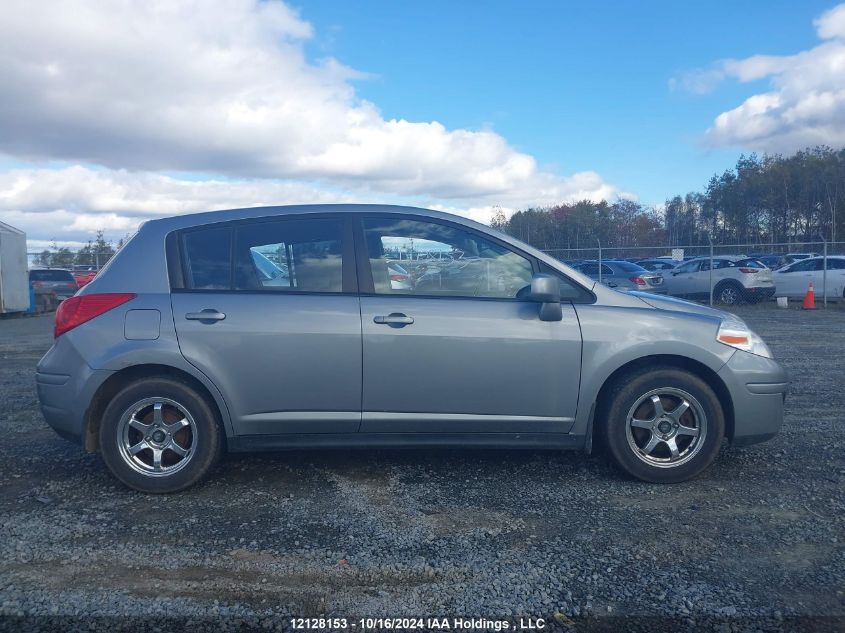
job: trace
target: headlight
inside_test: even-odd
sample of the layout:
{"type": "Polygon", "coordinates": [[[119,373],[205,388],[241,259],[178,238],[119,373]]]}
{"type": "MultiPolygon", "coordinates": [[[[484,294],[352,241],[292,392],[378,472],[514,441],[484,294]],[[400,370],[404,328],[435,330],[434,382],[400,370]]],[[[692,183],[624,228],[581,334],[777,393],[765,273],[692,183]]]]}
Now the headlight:
{"type": "Polygon", "coordinates": [[[747,327],[744,322],[736,318],[729,318],[723,320],[717,334],[717,340],[721,343],[757,355],[768,358],[773,358],[772,353],[761,337],[747,327]]]}

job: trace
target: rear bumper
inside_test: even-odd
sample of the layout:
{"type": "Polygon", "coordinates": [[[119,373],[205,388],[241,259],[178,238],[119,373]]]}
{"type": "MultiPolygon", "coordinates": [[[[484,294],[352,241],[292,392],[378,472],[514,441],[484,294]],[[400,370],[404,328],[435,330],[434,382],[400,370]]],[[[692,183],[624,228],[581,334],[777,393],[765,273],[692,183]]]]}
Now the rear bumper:
{"type": "Polygon", "coordinates": [[[754,287],[745,289],[745,294],[750,297],[753,297],[759,300],[769,299],[775,295],[776,288],[774,286],[770,287],[754,287]]]}
{"type": "Polygon", "coordinates": [[[60,338],[41,360],[38,365],[36,373],[36,388],[41,411],[48,425],[62,437],[81,444],[84,436],[88,409],[96,392],[106,379],[115,372],[107,370],[92,370],[69,344],[60,338]]]}
{"type": "Polygon", "coordinates": [[[745,446],[771,439],[780,431],[784,416],[784,404],[788,388],[788,377],[785,371],[776,361],[751,354],[738,350],[718,373],[728,387],[733,404],[734,421],[732,434],[729,438],[734,446],[745,446]]]}

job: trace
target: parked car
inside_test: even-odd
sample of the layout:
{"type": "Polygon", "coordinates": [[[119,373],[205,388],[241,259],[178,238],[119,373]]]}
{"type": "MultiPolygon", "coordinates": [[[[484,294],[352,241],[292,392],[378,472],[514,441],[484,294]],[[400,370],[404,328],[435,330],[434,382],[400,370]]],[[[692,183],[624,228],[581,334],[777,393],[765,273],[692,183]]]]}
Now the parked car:
{"type": "Polygon", "coordinates": [[[652,259],[638,260],[636,264],[649,271],[662,273],[665,271],[673,270],[680,262],[671,259],[657,258],[652,259]]]}
{"type": "MultiPolygon", "coordinates": [[[[772,278],[772,271],[756,260],[748,258],[715,257],[712,275],[714,285],[713,296],[715,301],[727,305],[733,305],[742,301],[755,302],[772,297],[775,292],[775,285],[772,278]]],[[[710,258],[698,258],[684,263],[665,274],[665,285],[668,293],[675,296],[703,299],[710,297],[710,258]]]]}
{"type": "MultiPolygon", "coordinates": [[[[798,299],[803,298],[808,290],[811,281],[814,285],[814,293],[816,297],[823,297],[823,283],[825,279],[824,264],[824,257],[813,257],[799,260],[774,272],[773,277],[776,288],[775,296],[780,296],[798,299]]],[[[826,289],[828,298],[845,298],[845,256],[827,256],[826,289]]]]}
{"type": "Polygon", "coordinates": [[[35,268],[29,270],[29,281],[34,291],[37,310],[42,311],[54,309],[60,302],[74,295],[78,289],[77,283],[73,275],[69,270],[54,268],[35,268]]]}
{"type": "MultiPolygon", "coordinates": [[[[601,264],[601,282],[609,287],[621,290],[640,290],[660,294],[666,293],[663,283],[663,277],[659,274],[655,274],[636,264],[623,260],[603,260],[601,264]]],[[[599,280],[599,265],[597,261],[582,263],[577,269],[595,280],[599,280]]]]}
{"type": "Polygon", "coordinates": [[[788,258],[787,260],[786,256],[777,254],[756,254],[750,256],[759,261],[771,270],[775,270],[792,262],[788,258]]]}
{"type": "Polygon", "coordinates": [[[411,274],[403,267],[395,262],[388,262],[388,271],[390,279],[391,287],[396,290],[408,290],[412,289],[413,285],[411,274]]]}
{"type": "Polygon", "coordinates": [[[97,275],[97,269],[95,266],[83,265],[74,265],[71,271],[77,286],[79,288],[90,282],[97,275]]]}
{"type": "Polygon", "coordinates": [[[56,315],[54,344],[37,365],[36,384],[44,419],[61,435],[100,453],[109,470],[124,484],[144,492],[174,492],[194,484],[210,471],[222,452],[304,447],[423,446],[510,446],[588,450],[601,441],[613,461],[630,475],[652,482],[680,482],[696,476],[714,460],[724,437],[741,446],[773,437],[781,427],[787,378],[763,341],[735,316],[715,309],[648,293],[614,291],[524,243],[470,220],[438,211],[378,205],[320,205],[242,209],[148,220],[93,281],[61,305],[56,315]],[[457,275],[451,262],[438,283],[398,291],[388,282],[386,249],[407,245],[460,249],[468,263],[457,275]],[[272,253],[283,247],[290,259],[288,286],[265,283],[252,252],[272,253]]]}
{"type": "Polygon", "coordinates": [[[82,287],[88,283],[90,283],[96,275],[96,272],[73,272],[72,274],[78,288],[82,287]]]}

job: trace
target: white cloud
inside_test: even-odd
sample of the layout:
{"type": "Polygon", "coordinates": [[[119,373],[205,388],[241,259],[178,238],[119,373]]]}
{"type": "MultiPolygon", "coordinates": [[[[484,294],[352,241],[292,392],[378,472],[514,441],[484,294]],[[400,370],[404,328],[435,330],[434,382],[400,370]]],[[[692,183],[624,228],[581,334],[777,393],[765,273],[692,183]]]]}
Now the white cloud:
{"type": "Polygon", "coordinates": [[[685,87],[694,92],[707,92],[725,78],[734,78],[742,83],[768,79],[771,90],[750,96],[739,106],[718,115],[704,137],[712,146],[734,146],[765,152],[789,152],[819,144],[837,147],[845,146],[845,3],[828,10],[813,22],[822,43],[812,49],[787,56],[756,55],[745,59],[720,61],[711,70],[695,71],[675,80],[672,85],[685,87]],[[696,82],[696,76],[708,79],[696,82]]]}
{"type": "Polygon", "coordinates": [[[597,174],[586,172],[564,179],[552,177],[538,179],[538,189],[524,199],[518,191],[497,196],[497,203],[481,202],[467,205],[463,199],[451,201],[427,196],[400,196],[354,189],[332,189],[303,182],[282,182],[266,179],[237,180],[215,179],[185,180],[154,173],[69,166],[55,169],[34,168],[16,169],[0,172],[0,220],[24,230],[35,240],[83,242],[101,228],[112,239],[133,232],[144,219],[215,209],[293,204],[370,203],[410,204],[451,212],[483,222],[489,222],[497,206],[507,213],[528,205],[545,205],[588,198],[634,197],[606,185],[597,174]]]}
{"type": "Polygon", "coordinates": [[[74,217],[66,230],[79,232],[100,222],[120,231],[132,219],[148,213],[178,213],[202,207],[334,199],[336,189],[359,199],[407,197],[468,208],[510,203],[523,205],[615,196],[617,190],[592,171],[564,177],[541,169],[533,157],[518,151],[493,130],[448,129],[439,122],[385,119],[375,105],[357,96],[352,82],[366,76],[331,58],[316,64],[305,57],[304,45],[314,28],[280,0],[111,0],[42,1],[8,0],[0,3],[0,147],[0,153],[31,163],[46,160],[103,166],[102,171],[85,167],[0,174],[0,210],[66,211],[74,217]],[[215,175],[216,180],[182,181],[152,175],[168,171],[215,175]]]}
{"type": "Polygon", "coordinates": [[[113,238],[132,232],[146,218],[217,209],[285,204],[361,202],[367,199],[347,192],[335,192],[301,183],[284,183],[268,180],[183,180],[157,174],[85,168],[78,165],[57,169],[17,169],[0,173],[0,219],[26,231],[36,239],[83,242],[100,228],[113,238]]]}

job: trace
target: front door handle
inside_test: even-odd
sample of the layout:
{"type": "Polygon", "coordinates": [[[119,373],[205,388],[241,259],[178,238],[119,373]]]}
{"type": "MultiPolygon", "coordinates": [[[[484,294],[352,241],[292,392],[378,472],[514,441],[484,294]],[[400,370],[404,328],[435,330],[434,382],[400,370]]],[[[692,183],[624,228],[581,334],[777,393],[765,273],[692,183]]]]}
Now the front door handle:
{"type": "Polygon", "coordinates": [[[226,317],[225,313],[220,312],[215,309],[205,309],[199,312],[191,312],[186,314],[185,317],[188,320],[198,320],[204,323],[213,323],[225,319],[226,317]]]}
{"type": "Polygon", "coordinates": [[[386,324],[394,328],[398,328],[415,323],[413,318],[401,313],[392,313],[386,316],[374,316],[373,321],[377,324],[386,324]]]}

